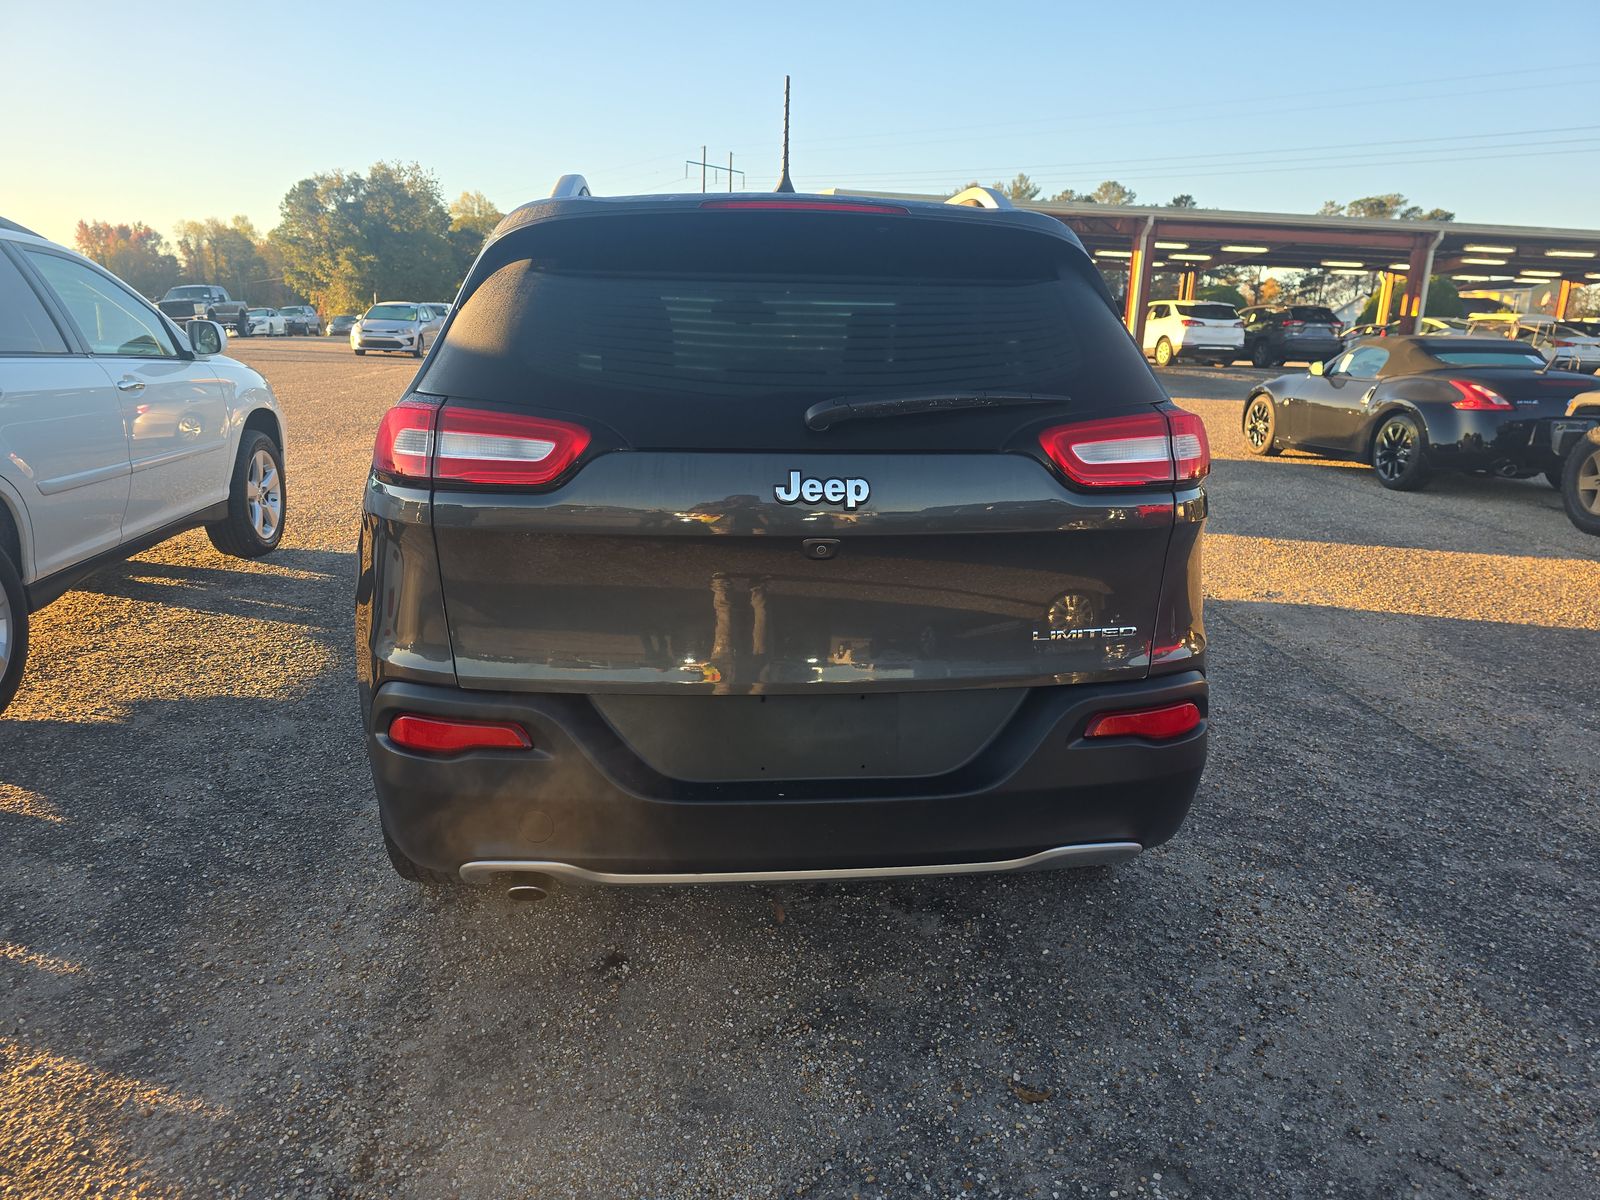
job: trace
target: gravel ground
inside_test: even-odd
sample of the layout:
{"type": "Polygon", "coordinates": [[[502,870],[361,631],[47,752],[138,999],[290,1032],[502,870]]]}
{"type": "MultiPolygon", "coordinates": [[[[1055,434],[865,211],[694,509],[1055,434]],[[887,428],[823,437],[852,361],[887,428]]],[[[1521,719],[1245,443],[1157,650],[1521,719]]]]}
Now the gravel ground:
{"type": "Polygon", "coordinates": [[[432,895],[394,878],[383,858],[357,723],[351,624],[356,514],[375,420],[412,374],[405,359],[353,358],[341,343],[253,340],[236,348],[276,386],[290,420],[288,540],[258,565],[224,559],[192,533],[101,575],[36,618],[32,665],[0,740],[0,1193],[9,1196],[899,1197],[1565,1196],[1598,1195],[1596,750],[1600,545],[1573,530],[1544,484],[1444,478],[1422,495],[1387,494],[1364,470],[1301,458],[1248,459],[1236,427],[1252,372],[1168,371],[1168,387],[1206,417],[1217,453],[1208,564],[1215,724],[1210,765],[1190,823],[1173,843],[1116,869],[1002,878],[802,887],[563,892],[531,908],[485,893],[432,895]]]}

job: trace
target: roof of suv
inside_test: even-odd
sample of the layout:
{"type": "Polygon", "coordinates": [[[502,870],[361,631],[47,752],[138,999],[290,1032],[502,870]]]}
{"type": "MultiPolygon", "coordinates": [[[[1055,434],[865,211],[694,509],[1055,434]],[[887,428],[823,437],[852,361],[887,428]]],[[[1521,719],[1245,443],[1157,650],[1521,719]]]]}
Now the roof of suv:
{"type": "Polygon", "coordinates": [[[1059,238],[1087,255],[1077,235],[1064,223],[1045,213],[1011,208],[986,208],[973,205],[905,200],[881,201],[822,194],[788,193],[736,193],[723,195],[688,194],[600,197],[590,195],[554,197],[525,203],[506,215],[490,236],[491,242],[527,226],[552,218],[582,216],[591,217],[629,212],[665,212],[709,209],[730,211],[791,210],[895,215],[992,221],[1027,228],[1059,238]]]}

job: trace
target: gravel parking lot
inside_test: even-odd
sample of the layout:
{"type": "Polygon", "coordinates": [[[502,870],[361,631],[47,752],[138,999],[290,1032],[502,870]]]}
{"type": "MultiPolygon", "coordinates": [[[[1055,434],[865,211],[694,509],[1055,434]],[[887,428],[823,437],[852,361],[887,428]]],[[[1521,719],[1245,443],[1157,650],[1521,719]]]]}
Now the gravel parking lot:
{"type": "Polygon", "coordinates": [[[197,532],[112,569],[37,616],[30,672],[0,728],[0,1188],[4,1196],[1006,1196],[1575,1196],[1600,1194],[1596,779],[1600,772],[1600,544],[1573,529],[1544,483],[1444,477],[1420,495],[1386,493],[1365,469],[1302,458],[1249,459],[1236,427],[1253,371],[1167,371],[1168,390],[1207,419],[1216,455],[1207,561],[1214,725],[1211,763],[1188,826],[1171,844],[1115,869],[1001,878],[826,886],[560,893],[533,907],[489,893],[430,894],[394,878],[382,854],[355,704],[352,619],[356,517],[376,419],[412,376],[410,360],[352,356],[342,341],[254,339],[233,348],[272,380],[290,419],[286,548],[256,565],[221,558],[197,532]]]}

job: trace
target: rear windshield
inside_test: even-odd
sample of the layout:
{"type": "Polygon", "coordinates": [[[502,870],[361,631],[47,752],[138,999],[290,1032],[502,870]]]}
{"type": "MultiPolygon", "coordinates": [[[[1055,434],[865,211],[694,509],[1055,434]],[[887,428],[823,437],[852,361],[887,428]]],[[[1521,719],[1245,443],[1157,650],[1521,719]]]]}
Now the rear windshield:
{"type": "Polygon", "coordinates": [[[1288,317],[1308,323],[1334,324],[1338,321],[1333,312],[1328,308],[1319,306],[1294,306],[1289,309],[1288,317]]]}
{"type": "Polygon", "coordinates": [[[368,319],[404,321],[417,321],[417,309],[413,306],[389,304],[380,304],[369,309],[365,316],[368,319]]]}
{"type": "MultiPolygon", "coordinates": [[[[518,253],[469,285],[419,391],[571,412],[608,423],[635,446],[778,446],[806,440],[801,414],[812,402],[837,396],[914,395],[991,390],[1070,395],[1075,409],[1159,402],[1162,393],[1089,275],[1065,265],[1070,246],[1044,234],[962,220],[840,215],[693,212],[550,222],[524,231],[518,253]]],[[[983,440],[1038,415],[1038,410],[1008,409],[842,424],[825,437],[829,444],[883,441],[966,448],[965,434],[983,440]]]]}
{"type": "Polygon", "coordinates": [[[1238,319],[1238,313],[1232,306],[1220,303],[1208,304],[1195,304],[1179,305],[1179,311],[1181,315],[1210,320],[1220,320],[1233,321],[1238,319]]]}
{"type": "Polygon", "coordinates": [[[1437,360],[1448,365],[1467,366],[1517,367],[1533,366],[1544,367],[1545,359],[1537,352],[1522,350],[1510,345],[1503,351],[1497,349],[1445,350],[1429,347],[1429,353],[1437,360]]]}
{"type": "Polygon", "coordinates": [[[204,299],[209,297],[211,289],[205,286],[183,286],[174,288],[167,294],[170,299],[204,299]]]}

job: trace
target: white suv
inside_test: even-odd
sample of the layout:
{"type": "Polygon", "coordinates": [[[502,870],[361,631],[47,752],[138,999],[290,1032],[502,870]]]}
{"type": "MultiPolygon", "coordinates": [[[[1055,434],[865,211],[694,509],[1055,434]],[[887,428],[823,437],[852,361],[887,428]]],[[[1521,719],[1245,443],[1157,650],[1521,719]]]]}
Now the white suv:
{"type": "Polygon", "coordinates": [[[182,331],[130,288],[89,260],[0,218],[0,710],[15,693],[26,656],[29,614],[56,599],[97,568],[200,525],[223,553],[253,559],[280,544],[285,510],[282,415],[270,387],[258,372],[220,354],[226,339],[220,324],[196,318],[182,331]]]}
{"type": "Polygon", "coordinates": [[[1207,361],[1217,366],[1224,366],[1243,356],[1244,325],[1233,306],[1217,301],[1162,300],[1148,303],[1143,338],[1143,351],[1162,367],[1179,358],[1207,361]]]}

